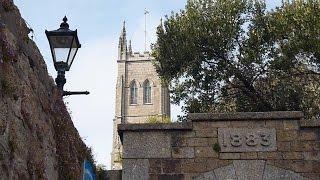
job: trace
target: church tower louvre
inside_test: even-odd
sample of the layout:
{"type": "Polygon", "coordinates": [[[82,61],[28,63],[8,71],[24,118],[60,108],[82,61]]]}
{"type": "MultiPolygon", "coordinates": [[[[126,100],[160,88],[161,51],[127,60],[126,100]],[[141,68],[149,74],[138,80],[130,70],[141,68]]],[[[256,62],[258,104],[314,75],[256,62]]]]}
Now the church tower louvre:
{"type": "Polygon", "coordinates": [[[132,51],[131,41],[127,45],[125,21],[119,38],[117,65],[118,63],[118,71],[116,89],[115,117],[113,121],[113,147],[111,157],[111,169],[122,169],[121,159],[122,153],[122,146],[117,131],[117,125],[121,123],[147,123],[150,116],[170,117],[170,101],[168,88],[163,86],[152,62],[154,59],[149,52],[145,52],[141,53],[132,51]]]}

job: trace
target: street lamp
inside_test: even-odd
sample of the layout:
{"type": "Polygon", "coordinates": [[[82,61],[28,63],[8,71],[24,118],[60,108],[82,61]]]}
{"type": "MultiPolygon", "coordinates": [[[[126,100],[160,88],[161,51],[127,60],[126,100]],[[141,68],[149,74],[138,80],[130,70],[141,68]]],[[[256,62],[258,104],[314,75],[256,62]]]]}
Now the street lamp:
{"type": "Polygon", "coordinates": [[[88,94],[90,93],[86,91],[84,92],[74,92],[64,91],[63,89],[64,85],[66,82],[65,75],[65,71],[69,71],[74,59],[77,52],[81,45],[78,38],[77,34],[77,30],[73,31],[69,29],[69,25],[67,22],[67,17],[65,16],[62,23],[60,24],[60,28],[56,30],[50,31],[45,31],[46,35],[48,39],[55,68],[58,74],[56,79],[55,80],[56,83],[58,88],[63,92],[63,96],[67,95],[82,94],[88,94]]]}

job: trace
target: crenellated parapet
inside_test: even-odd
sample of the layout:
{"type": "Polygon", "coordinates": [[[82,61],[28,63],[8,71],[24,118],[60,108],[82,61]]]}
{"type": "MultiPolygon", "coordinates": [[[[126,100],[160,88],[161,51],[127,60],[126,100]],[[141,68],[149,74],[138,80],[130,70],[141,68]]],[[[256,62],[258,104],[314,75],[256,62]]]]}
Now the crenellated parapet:
{"type": "Polygon", "coordinates": [[[129,45],[127,42],[126,31],[125,22],[123,22],[123,27],[119,38],[118,51],[118,62],[125,61],[143,61],[150,60],[154,59],[151,55],[149,51],[139,52],[134,52],[133,53],[131,40],[129,40],[129,45]]]}
{"type": "Polygon", "coordinates": [[[134,52],[133,54],[129,55],[127,60],[130,61],[135,61],[146,60],[150,60],[155,59],[151,56],[150,52],[146,51],[142,53],[138,52],[134,52]]]}

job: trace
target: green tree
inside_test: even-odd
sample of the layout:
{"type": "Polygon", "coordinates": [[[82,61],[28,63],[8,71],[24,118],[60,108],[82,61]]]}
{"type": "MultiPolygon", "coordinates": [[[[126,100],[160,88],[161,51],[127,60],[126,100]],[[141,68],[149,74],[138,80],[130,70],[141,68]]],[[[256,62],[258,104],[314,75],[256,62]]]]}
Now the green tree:
{"type": "Polygon", "coordinates": [[[320,0],[295,0],[282,2],[282,6],[267,11],[265,1],[239,0],[189,0],[184,10],[166,17],[165,21],[157,28],[157,41],[153,46],[153,54],[157,71],[162,78],[163,83],[169,84],[172,96],[172,101],[177,104],[184,102],[184,112],[216,112],[251,111],[301,110],[309,117],[319,117],[320,107],[320,0]]]}

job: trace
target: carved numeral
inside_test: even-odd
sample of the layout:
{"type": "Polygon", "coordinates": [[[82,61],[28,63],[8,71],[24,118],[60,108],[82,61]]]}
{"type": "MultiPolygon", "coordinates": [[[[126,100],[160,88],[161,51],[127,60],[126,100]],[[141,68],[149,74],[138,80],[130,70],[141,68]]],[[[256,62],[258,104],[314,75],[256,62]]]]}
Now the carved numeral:
{"type": "Polygon", "coordinates": [[[259,144],[263,146],[270,146],[271,144],[270,135],[265,133],[261,133],[257,134],[253,133],[241,134],[230,134],[229,138],[228,135],[223,133],[221,134],[222,138],[222,145],[223,147],[227,147],[229,145],[236,147],[242,146],[243,144],[251,147],[259,145],[259,144]]]}
{"type": "Polygon", "coordinates": [[[246,144],[249,146],[255,146],[259,143],[258,142],[257,138],[255,134],[251,133],[252,134],[247,134],[246,137],[246,144]]]}
{"type": "Polygon", "coordinates": [[[219,128],[218,131],[218,140],[220,144],[221,150],[221,152],[247,152],[272,151],[276,150],[276,130],[274,129],[260,128],[219,128]]]}
{"type": "Polygon", "coordinates": [[[270,146],[271,144],[270,139],[270,135],[268,134],[261,133],[260,135],[261,139],[261,143],[259,143],[263,146],[270,146]]]}
{"type": "Polygon", "coordinates": [[[225,134],[222,134],[222,146],[227,147],[227,143],[226,140],[227,142],[225,134]]]}
{"type": "Polygon", "coordinates": [[[231,136],[230,134],[231,141],[230,142],[232,146],[238,147],[242,145],[242,139],[240,135],[238,134],[232,134],[231,136]]]}

